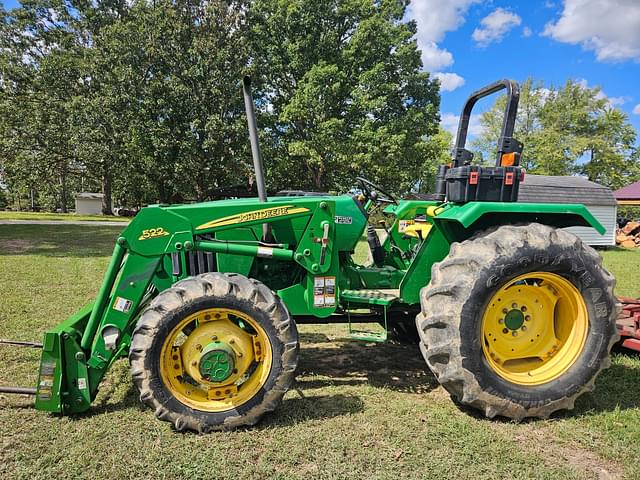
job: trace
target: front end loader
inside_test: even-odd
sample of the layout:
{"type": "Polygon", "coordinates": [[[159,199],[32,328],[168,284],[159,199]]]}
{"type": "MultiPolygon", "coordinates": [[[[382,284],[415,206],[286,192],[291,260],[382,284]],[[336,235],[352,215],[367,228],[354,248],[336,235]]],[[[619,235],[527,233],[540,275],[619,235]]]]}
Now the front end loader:
{"type": "Polygon", "coordinates": [[[609,364],[609,350],[616,340],[614,279],[602,266],[599,255],[562,227],[591,226],[601,233],[605,230],[583,205],[517,203],[517,189],[525,174],[519,164],[523,146],[512,137],[518,101],[518,85],[506,79],[475,92],[464,105],[452,164],[440,167],[436,192],[431,198],[398,199],[370,181],[359,177],[359,195],[336,195],[291,191],[267,198],[248,79],[243,80],[259,197],[180,205],[155,205],[142,209],[119,236],[96,300],[44,335],[37,387],[16,392],[34,394],[36,409],[72,415],[89,409],[110,366],[121,357],[129,357],[132,377],[142,401],[178,430],[211,431],[255,424],[264,413],[275,410],[294,380],[299,351],[297,324],[307,322],[346,322],[354,339],[383,342],[393,326],[415,321],[421,352],[435,377],[458,402],[478,409],[489,417],[547,417],[557,410],[571,409],[577,397],[592,388],[597,374],[609,364]],[[472,165],[472,154],[464,148],[471,111],[476,100],[505,88],[507,103],[495,167],[472,165]],[[371,262],[360,266],[351,255],[365,234],[371,251],[371,262]],[[381,239],[368,220],[374,209],[381,209],[390,220],[381,239]],[[380,332],[355,330],[350,323],[369,319],[386,327],[380,332]]]}

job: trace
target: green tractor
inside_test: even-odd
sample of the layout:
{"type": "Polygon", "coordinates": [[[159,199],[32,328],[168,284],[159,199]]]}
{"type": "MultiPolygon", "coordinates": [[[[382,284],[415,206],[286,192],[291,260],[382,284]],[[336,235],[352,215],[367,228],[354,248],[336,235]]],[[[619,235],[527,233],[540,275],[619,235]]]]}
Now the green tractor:
{"type": "Polygon", "coordinates": [[[283,192],[267,199],[249,81],[246,77],[243,84],[259,197],[180,205],[155,205],[144,208],[120,234],[96,300],[44,335],[37,388],[2,387],[3,392],[34,394],[36,409],[70,415],[88,410],[106,373],[115,360],[128,356],[133,380],[143,401],[159,419],[171,422],[177,430],[205,432],[255,424],[265,413],[275,410],[294,380],[300,350],[296,323],[360,322],[369,317],[386,328],[370,333],[348,327],[355,340],[386,341],[387,331],[407,327],[407,319],[417,327],[420,348],[430,370],[457,402],[480,410],[486,417],[546,417],[558,410],[572,408],[577,397],[593,388],[596,375],[609,364],[609,350],[616,340],[614,279],[602,266],[599,255],[562,227],[589,226],[603,234],[604,228],[583,205],[517,203],[517,192],[525,173],[519,165],[522,145],[512,137],[519,95],[517,83],[505,79],[473,93],[463,108],[452,163],[439,169],[436,191],[430,198],[399,199],[366,179],[358,178],[361,194],[336,196],[309,192],[283,192]],[[472,165],[472,154],[464,148],[471,110],[478,99],[506,88],[507,103],[495,167],[472,165]],[[381,239],[367,219],[378,207],[392,220],[381,239]],[[371,250],[371,264],[359,266],[351,256],[365,233],[371,250]]]}

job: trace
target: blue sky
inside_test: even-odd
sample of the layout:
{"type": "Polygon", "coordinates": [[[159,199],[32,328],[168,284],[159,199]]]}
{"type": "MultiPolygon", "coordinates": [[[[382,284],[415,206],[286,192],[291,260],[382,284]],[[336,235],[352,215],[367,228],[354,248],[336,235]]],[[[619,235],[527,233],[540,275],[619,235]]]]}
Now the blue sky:
{"type": "MultiPolygon", "coordinates": [[[[472,91],[497,79],[510,78],[520,81],[530,77],[544,81],[546,85],[560,86],[568,79],[579,80],[589,86],[599,86],[613,105],[627,113],[632,124],[640,133],[640,0],[519,0],[514,1],[486,0],[413,0],[407,16],[417,21],[418,29],[418,42],[423,52],[423,61],[427,70],[433,72],[442,79],[442,123],[449,131],[454,131],[463,102],[472,91]]],[[[15,0],[0,0],[8,10],[19,3],[15,0]]],[[[490,105],[488,101],[478,104],[478,112],[490,105]]],[[[472,119],[472,127],[477,127],[477,116],[472,119]]]]}
{"type": "MultiPolygon", "coordinates": [[[[640,133],[640,0],[538,0],[534,1],[430,0],[414,0],[408,14],[418,24],[418,43],[422,50],[426,69],[441,77],[443,90],[441,106],[443,126],[453,132],[463,103],[471,92],[484,85],[501,78],[510,78],[520,81],[530,77],[544,81],[546,85],[561,86],[568,78],[580,81],[591,87],[599,86],[612,104],[627,113],[632,124],[640,133]]],[[[491,98],[478,104],[479,111],[489,106],[491,98]]]]}

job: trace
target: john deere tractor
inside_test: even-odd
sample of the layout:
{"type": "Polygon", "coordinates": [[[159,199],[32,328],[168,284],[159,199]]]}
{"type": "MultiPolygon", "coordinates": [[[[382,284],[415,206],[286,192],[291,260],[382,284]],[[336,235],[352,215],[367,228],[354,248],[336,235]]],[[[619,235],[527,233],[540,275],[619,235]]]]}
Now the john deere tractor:
{"type": "Polygon", "coordinates": [[[275,410],[294,380],[299,354],[298,322],[357,322],[368,316],[386,327],[374,333],[349,327],[353,338],[369,341],[386,341],[386,332],[410,318],[417,326],[419,345],[427,365],[445,389],[460,403],[476,408],[488,417],[547,417],[557,410],[573,408],[576,397],[593,389],[595,378],[609,363],[609,350],[616,339],[614,279],[602,266],[600,256],[563,227],[588,225],[603,234],[604,228],[582,204],[517,203],[518,188],[525,175],[519,164],[523,146],[513,136],[519,92],[516,82],[502,80],[473,93],[463,108],[452,163],[439,168],[436,191],[428,198],[399,199],[367,179],[358,178],[359,194],[334,196],[320,193],[291,191],[267,198],[248,78],[243,85],[259,197],[179,205],[154,205],[143,209],[120,234],[96,300],[44,335],[38,383],[35,388],[2,387],[3,392],[35,394],[35,408],[66,415],[89,410],[106,372],[117,359],[127,356],[141,401],[178,430],[211,431],[255,424],[265,413],[275,410]],[[464,148],[471,110],[478,99],[505,89],[507,100],[495,167],[473,165],[471,153],[464,148]],[[371,251],[371,263],[360,266],[351,255],[365,234],[371,251]],[[368,218],[379,207],[392,220],[379,236],[368,218]]]}

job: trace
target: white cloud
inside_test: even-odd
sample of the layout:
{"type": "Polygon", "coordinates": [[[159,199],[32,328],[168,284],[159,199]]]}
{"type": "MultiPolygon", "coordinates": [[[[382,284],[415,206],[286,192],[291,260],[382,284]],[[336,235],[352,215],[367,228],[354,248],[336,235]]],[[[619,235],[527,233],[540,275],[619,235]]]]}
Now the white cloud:
{"type": "Polygon", "coordinates": [[[447,67],[453,64],[454,61],[451,53],[445,49],[441,49],[435,42],[429,42],[421,45],[422,55],[422,60],[425,70],[431,71],[447,67]]]}
{"type": "Polygon", "coordinates": [[[430,71],[441,69],[453,64],[453,57],[450,52],[438,46],[438,42],[442,41],[447,32],[454,31],[464,23],[464,17],[471,5],[481,0],[419,0],[411,3],[407,12],[407,17],[417,22],[417,44],[422,51],[422,59],[425,70],[430,71]]]}
{"type": "MultiPolygon", "coordinates": [[[[441,114],[441,119],[440,124],[443,129],[450,132],[455,137],[457,130],[460,116],[453,113],[447,112],[441,114]]],[[[483,128],[480,122],[481,114],[472,114],[470,118],[468,133],[469,137],[476,136],[482,134],[483,128]]]]}
{"type": "Polygon", "coordinates": [[[625,97],[611,97],[607,95],[599,86],[594,87],[588,85],[587,79],[579,79],[575,81],[583,88],[586,89],[598,88],[599,90],[595,97],[597,99],[607,99],[607,104],[611,109],[617,105],[623,105],[626,101],[625,97]]]}
{"type": "Polygon", "coordinates": [[[607,97],[608,99],[608,103],[612,106],[621,105],[625,103],[626,101],[627,100],[623,97],[607,97]]]}
{"type": "Polygon", "coordinates": [[[633,114],[640,115],[640,104],[638,104],[633,108],[632,112],[633,114]]]}
{"type": "Polygon", "coordinates": [[[521,17],[514,13],[501,8],[498,8],[482,19],[481,22],[482,28],[476,28],[471,36],[480,46],[484,47],[493,42],[500,42],[506,34],[512,29],[522,23],[521,17]]]}
{"type": "Polygon", "coordinates": [[[462,86],[465,82],[464,78],[459,75],[455,73],[443,72],[437,72],[432,75],[440,81],[440,87],[442,91],[452,91],[462,86]]]}
{"type": "Polygon", "coordinates": [[[533,32],[532,31],[530,27],[525,26],[523,29],[522,36],[526,38],[527,38],[531,36],[533,32]]]}
{"type": "Polygon", "coordinates": [[[579,44],[585,49],[594,51],[599,61],[622,61],[631,59],[640,62],[640,3],[636,0],[564,0],[564,8],[560,18],[555,23],[551,22],[546,25],[543,34],[563,43],[579,44]]]}

